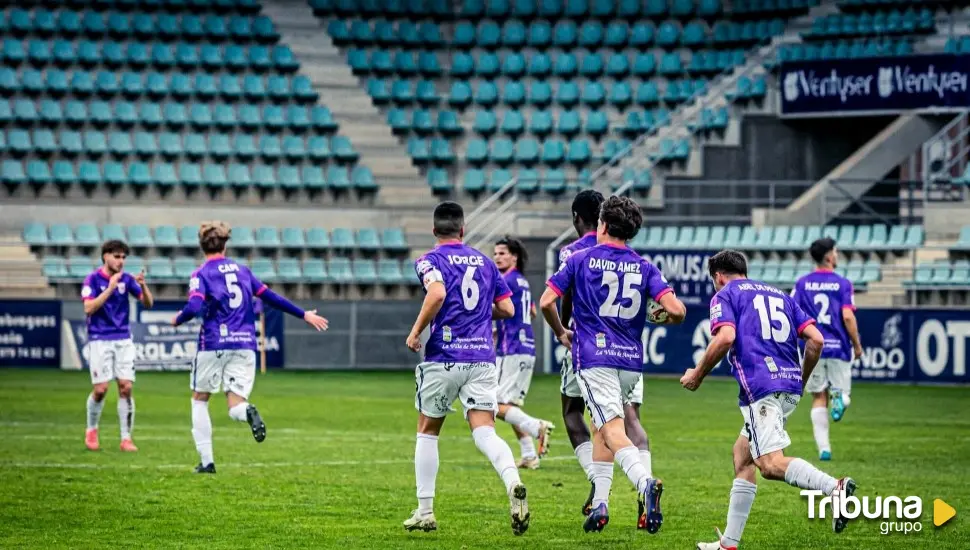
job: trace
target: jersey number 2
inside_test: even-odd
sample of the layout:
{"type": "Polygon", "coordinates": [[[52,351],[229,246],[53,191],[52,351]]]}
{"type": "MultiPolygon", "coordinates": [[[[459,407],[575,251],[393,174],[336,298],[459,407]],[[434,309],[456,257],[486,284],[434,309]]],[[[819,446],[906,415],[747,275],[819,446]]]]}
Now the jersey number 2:
{"type": "Polygon", "coordinates": [[[618,317],[624,319],[633,319],[640,310],[642,300],[640,292],[633,286],[642,284],[642,273],[626,273],[622,278],[622,297],[631,300],[631,304],[625,307],[616,302],[617,295],[619,294],[621,283],[619,274],[611,271],[604,271],[601,286],[608,286],[608,296],[599,309],[599,316],[604,317],[618,317]]]}
{"type": "Polygon", "coordinates": [[[233,273],[227,273],[225,276],[226,287],[230,295],[229,306],[232,309],[236,309],[242,304],[243,294],[241,289],[238,284],[237,274],[233,273]]]}
{"type": "Polygon", "coordinates": [[[817,321],[822,324],[829,325],[832,321],[830,314],[828,312],[830,305],[829,295],[819,293],[814,296],[814,303],[819,307],[819,311],[817,321]]]}
{"type": "Polygon", "coordinates": [[[759,315],[761,328],[761,337],[765,340],[773,340],[777,342],[784,342],[788,340],[791,330],[791,325],[784,311],[784,300],[777,297],[767,297],[767,307],[766,304],[766,296],[759,294],[754,297],[753,304],[759,315]],[[778,329],[772,324],[775,323],[779,324],[778,329]]]}

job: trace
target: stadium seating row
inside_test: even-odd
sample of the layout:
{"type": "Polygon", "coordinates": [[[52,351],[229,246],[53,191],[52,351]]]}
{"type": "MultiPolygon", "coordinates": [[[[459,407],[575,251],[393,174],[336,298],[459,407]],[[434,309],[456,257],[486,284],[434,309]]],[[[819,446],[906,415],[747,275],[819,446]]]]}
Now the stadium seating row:
{"type": "MultiPolygon", "coordinates": [[[[404,252],[409,248],[403,231],[399,228],[389,228],[381,230],[374,228],[363,228],[356,231],[344,228],[329,230],[323,228],[273,227],[269,226],[253,229],[247,226],[234,226],[232,230],[231,244],[234,249],[273,248],[319,250],[350,250],[404,252]]],[[[24,227],[23,236],[25,242],[32,246],[67,246],[98,247],[106,240],[123,240],[133,247],[184,248],[195,250],[198,246],[198,226],[184,226],[180,228],[169,225],[158,226],[153,229],[145,225],[133,225],[126,228],[117,224],[106,224],[99,227],[94,224],[80,224],[73,228],[67,224],[57,224],[29,223],[24,227]]]]}
{"type": "MultiPolygon", "coordinates": [[[[257,258],[248,263],[256,277],[265,283],[358,284],[364,285],[383,284],[392,285],[407,284],[418,285],[418,280],[410,275],[411,271],[410,261],[387,258],[375,260],[363,258],[351,259],[344,257],[335,257],[327,261],[317,258],[311,258],[301,261],[294,258],[285,258],[275,261],[265,258],[257,258]]],[[[144,269],[150,283],[187,281],[200,262],[195,258],[185,256],[172,259],[164,257],[155,257],[145,260],[134,256],[127,259],[124,271],[136,273],[144,269]]],[[[53,281],[77,281],[85,277],[100,265],[99,260],[86,256],[73,256],[66,259],[60,256],[49,255],[43,258],[42,269],[44,275],[53,281]]]]}
{"type": "MultiPolygon", "coordinates": [[[[211,9],[217,9],[221,12],[257,13],[261,10],[261,6],[257,0],[98,0],[93,6],[99,9],[136,10],[150,11],[159,10],[169,12],[190,11],[195,12],[211,9]]],[[[90,8],[93,4],[88,0],[64,0],[63,5],[78,8],[90,8]]]]}
{"type": "Polygon", "coordinates": [[[779,48],[776,60],[777,64],[794,61],[804,61],[889,56],[904,56],[913,54],[914,50],[911,40],[907,38],[901,38],[883,37],[878,39],[866,39],[850,41],[827,41],[819,44],[809,43],[787,44],[779,48]]]}
{"type": "Polygon", "coordinates": [[[115,72],[103,71],[96,73],[83,70],[64,71],[59,69],[49,69],[43,72],[30,68],[18,73],[14,68],[0,68],[0,91],[10,94],[25,92],[33,94],[49,94],[56,97],[67,93],[83,97],[91,95],[103,98],[118,97],[134,98],[147,97],[158,99],[167,97],[180,98],[193,97],[200,100],[211,100],[220,97],[229,100],[245,98],[254,101],[277,101],[316,102],[318,96],[310,80],[304,75],[290,76],[272,75],[268,76],[224,74],[218,76],[205,72],[192,74],[174,73],[167,75],[158,72],[142,73],[127,72],[119,76],[115,72]]]}
{"type": "Polygon", "coordinates": [[[309,0],[309,4],[316,14],[320,16],[334,14],[357,14],[362,13],[370,15],[385,14],[391,14],[397,16],[411,16],[415,17],[434,16],[444,18],[451,18],[453,14],[452,6],[450,0],[309,0]]]}
{"type": "Polygon", "coordinates": [[[141,102],[137,104],[124,101],[107,102],[96,100],[89,103],[76,100],[68,100],[62,103],[55,99],[43,99],[37,102],[26,99],[17,99],[10,101],[0,98],[0,123],[6,124],[12,121],[56,126],[62,124],[73,127],[81,127],[87,124],[102,126],[113,124],[123,127],[138,125],[148,128],[166,127],[177,129],[187,126],[202,129],[214,127],[224,130],[239,128],[249,130],[262,128],[302,133],[309,129],[325,133],[332,133],[339,129],[330,110],[324,106],[282,105],[272,104],[261,107],[248,104],[237,105],[218,103],[211,106],[203,103],[184,104],[175,102],[163,103],[141,102]]]}
{"type": "MultiPolygon", "coordinates": [[[[802,260],[797,263],[791,259],[780,261],[765,261],[757,258],[749,261],[748,274],[750,278],[781,286],[792,286],[798,278],[815,269],[811,261],[807,260],[802,260]]],[[[866,285],[882,280],[881,265],[878,260],[871,259],[865,262],[859,261],[851,261],[846,265],[841,266],[835,271],[848,279],[859,289],[865,289],[866,285]]]]}
{"type": "Polygon", "coordinates": [[[0,129],[0,153],[10,153],[16,157],[34,153],[44,156],[58,153],[68,156],[84,155],[95,158],[108,154],[119,157],[134,155],[145,157],[160,155],[167,158],[186,157],[190,159],[199,159],[207,156],[219,160],[234,158],[247,160],[259,157],[271,162],[282,159],[298,162],[304,160],[324,162],[330,159],[344,163],[354,163],[359,157],[347,137],[341,136],[316,136],[306,139],[300,136],[288,136],[235,134],[232,138],[225,134],[211,133],[207,137],[202,134],[155,133],[118,131],[114,132],[87,131],[83,133],[68,130],[56,133],[45,129],[32,130],[12,129],[5,132],[0,129]]]}
{"type": "Polygon", "coordinates": [[[970,285],[970,260],[959,260],[955,262],[944,261],[928,264],[921,264],[917,266],[913,275],[913,279],[904,283],[904,287],[911,288],[965,286],[970,285]]]}
{"type": "Polygon", "coordinates": [[[817,18],[813,22],[812,28],[802,34],[807,39],[865,36],[875,36],[891,34],[908,34],[933,32],[936,27],[935,17],[930,9],[924,8],[918,11],[910,7],[903,12],[897,10],[868,12],[858,14],[848,13],[836,13],[817,18]]]}
{"type": "MultiPolygon", "coordinates": [[[[231,39],[256,40],[264,42],[274,42],[280,39],[271,19],[265,16],[232,15],[224,16],[214,13],[203,15],[192,13],[179,16],[169,13],[152,14],[146,13],[101,12],[92,10],[76,11],[68,9],[53,11],[38,7],[31,12],[21,8],[15,8],[4,14],[0,31],[17,35],[36,34],[42,36],[57,34],[90,36],[94,37],[109,36],[117,38],[135,36],[160,40],[172,40],[176,39],[220,41],[231,39]]],[[[212,10],[215,6],[210,3],[200,7],[204,11],[212,10]]]]}
{"type": "MultiPolygon", "coordinates": [[[[462,189],[470,194],[478,194],[484,191],[495,192],[499,190],[514,177],[516,178],[516,189],[523,194],[530,195],[540,191],[550,195],[561,195],[571,188],[588,186],[590,169],[582,169],[576,178],[568,178],[562,169],[547,169],[543,171],[532,168],[521,168],[514,172],[506,169],[499,169],[487,171],[476,169],[463,170],[462,189]]],[[[632,168],[624,168],[620,182],[615,183],[615,188],[628,181],[634,181],[632,191],[643,192],[649,190],[652,183],[650,170],[639,171],[632,168]]],[[[453,190],[453,183],[444,169],[429,169],[427,176],[428,183],[434,193],[444,193],[453,190]]]]}
{"type": "Polygon", "coordinates": [[[840,226],[767,226],[759,228],[752,226],[674,227],[676,226],[643,228],[631,243],[634,248],[641,249],[653,248],[700,249],[738,248],[743,250],[778,251],[805,251],[811,242],[823,236],[835,238],[840,250],[875,251],[887,251],[915,249],[923,244],[925,236],[923,226],[844,225],[840,226]]]}
{"type": "Polygon", "coordinates": [[[0,62],[6,65],[17,65],[25,61],[35,66],[80,64],[89,68],[101,64],[116,70],[129,65],[136,68],[151,66],[161,68],[178,67],[184,69],[195,69],[200,67],[213,70],[229,69],[240,70],[294,72],[300,65],[287,45],[255,45],[248,47],[233,43],[228,45],[181,43],[173,44],[157,42],[153,43],[132,42],[120,43],[112,41],[98,42],[83,40],[76,43],[66,39],[48,40],[32,39],[24,42],[19,39],[7,38],[0,45],[0,62]]]}
{"type": "Polygon", "coordinates": [[[181,185],[191,188],[203,186],[213,189],[232,188],[242,190],[252,187],[268,190],[275,188],[290,190],[301,189],[316,190],[331,189],[338,191],[353,189],[363,193],[374,193],[380,188],[368,167],[358,165],[349,170],[343,166],[331,165],[325,170],[319,166],[295,166],[283,165],[275,167],[257,163],[251,167],[243,164],[200,164],[184,161],[176,165],[165,162],[146,163],[140,162],[123,163],[111,161],[100,164],[88,161],[78,163],[77,168],[71,161],[56,161],[51,164],[42,160],[30,160],[24,164],[17,160],[4,160],[0,166],[0,183],[10,187],[28,184],[40,187],[51,183],[66,187],[77,184],[86,187],[95,187],[99,185],[144,187],[153,184],[162,187],[181,185]]]}
{"type": "MultiPolygon", "coordinates": [[[[479,0],[466,0],[461,7],[461,15],[467,17],[485,16],[499,18],[509,16],[525,18],[539,17],[602,18],[629,18],[642,16],[657,17],[668,15],[688,17],[695,14],[704,17],[715,16],[722,11],[722,0],[700,0],[696,3],[692,0],[676,0],[669,5],[667,0],[620,0],[616,2],[596,2],[590,3],[585,0],[569,0],[565,2],[558,0],[493,0],[486,3],[479,0]]],[[[421,16],[433,15],[448,16],[452,14],[451,3],[446,0],[433,0],[426,2],[419,0],[310,0],[310,4],[316,14],[321,16],[334,14],[355,15],[361,13],[372,15],[383,14],[421,16]]],[[[795,4],[807,4],[809,0],[791,0],[795,4]]]]}

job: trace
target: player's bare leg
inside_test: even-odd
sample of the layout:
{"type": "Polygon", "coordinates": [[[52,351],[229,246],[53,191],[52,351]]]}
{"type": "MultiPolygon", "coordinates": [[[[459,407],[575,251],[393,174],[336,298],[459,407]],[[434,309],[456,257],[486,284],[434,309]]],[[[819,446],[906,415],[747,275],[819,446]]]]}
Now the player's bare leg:
{"type": "Polygon", "coordinates": [[[433,501],[435,493],[436,478],[439,466],[438,439],[445,417],[437,418],[429,417],[419,413],[418,417],[415,453],[415,468],[418,508],[412,512],[412,516],[403,523],[405,529],[409,531],[417,530],[428,531],[433,531],[437,529],[437,523],[433,511],[433,501]]]}
{"type": "Polygon", "coordinates": [[[829,396],[828,389],[813,394],[811,413],[810,412],[814,438],[818,448],[820,461],[826,461],[831,460],[832,455],[829,437],[829,396]]]}
{"type": "Polygon", "coordinates": [[[584,415],[585,409],[585,403],[581,397],[571,397],[561,394],[562,415],[567,434],[581,467],[591,484],[590,493],[582,508],[583,516],[589,515],[591,509],[595,486],[592,481],[593,446],[591,440],[590,432],[587,427],[584,415]]]}
{"type": "Polygon", "coordinates": [[[256,442],[262,442],[266,436],[266,427],[256,407],[245,398],[232,392],[226,392],[227,402],[229,409],[229,416],[234,420],[241,422],[247,422],[251,428],[252,433],[256,442]]]}
{"type": "MultiPolygon", "coordinates": [[[[638,448],[641,462],[646,470],[649,477],[653,478],[652,467],[652,458],[649,446],[649,440],[647,434],[640,421],[640,404],[634,403],[626,403],[624,406],[624,424],[625,432],[632,444],[638,448]]],[[[638,502],[638,517],[645,518],[644,502],[638,502]]],[[[638,525],[639,528],[645,528],[645,525],[638,525]]]]}
{"type": "Polygon", "coordinates": [[[202,392],[193,392],[191,405],[192,431],[193,439],[200,457],[200,462],[195,469],[195,473],[216,474],[212,444],[212,426],[208,408],[208,402],[211,394],[202,392]]]}
{"type": "Polygon", "coordinates": [[[135,405],[132,393],[133,382],[129,380],[118,379],[117,382],[119,397],[117,408],[119,417],[120,433],[121,440],[120,445],[120,450],[126,452],[137,452],[137,448],[134,444],[132,439],[135,411],[135,405]]]}
{"type": "Polygon", "coordinates": [[[109,382],[93,384],[92,391],[87,398],[86,409],[86,424],[85,443],[87,450],[96,451],[100,449],[98,432],[100,419],[104,406],[104,402],[109,386],[109,382]]]}

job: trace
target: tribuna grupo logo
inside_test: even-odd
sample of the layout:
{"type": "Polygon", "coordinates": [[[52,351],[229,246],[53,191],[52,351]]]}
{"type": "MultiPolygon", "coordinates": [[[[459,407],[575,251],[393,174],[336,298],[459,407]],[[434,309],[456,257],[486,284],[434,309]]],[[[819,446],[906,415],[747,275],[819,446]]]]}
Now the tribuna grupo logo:
{"type": "Polygon", "coordinates": [[[817,519],[845,518],[852,519],[864,518],[882,520],[880,524],[880,532],[885,535],[896,532],[906,534],[923,530],[920,520],[923,509],[922,498],[915,496],[902,497],[894,496],[859,497],[853,496],[843,496],[837,491],[832,495],[826,495],[820,490],[801,490],[800,495],[808,497],[808,519],[817,519]]]}

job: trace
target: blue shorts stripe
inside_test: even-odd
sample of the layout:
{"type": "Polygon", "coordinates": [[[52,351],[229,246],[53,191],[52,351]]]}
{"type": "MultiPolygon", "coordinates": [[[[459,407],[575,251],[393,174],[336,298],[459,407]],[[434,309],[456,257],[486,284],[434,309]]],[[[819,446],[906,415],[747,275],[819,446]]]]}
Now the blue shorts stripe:
{"type": "Polygon", "coordinates": [[[755,428],[755,420],[754,411],[750,404],[748,405],[749,413],[748,431],[755,448],[756,453],[760,458],[761,453],[755,428]]]}
{"type": "Polygon", "coordinates": [[[424,371],[423,366],[419,364],[418,366],[419,372],[419,380],[417,389],[416,393],[418,402],[419,413],[423,410],[421,399],[421,391],[423,387],[424,375],[424,371]]]}

